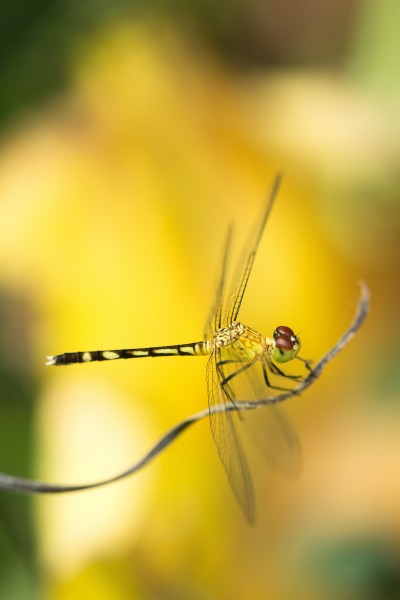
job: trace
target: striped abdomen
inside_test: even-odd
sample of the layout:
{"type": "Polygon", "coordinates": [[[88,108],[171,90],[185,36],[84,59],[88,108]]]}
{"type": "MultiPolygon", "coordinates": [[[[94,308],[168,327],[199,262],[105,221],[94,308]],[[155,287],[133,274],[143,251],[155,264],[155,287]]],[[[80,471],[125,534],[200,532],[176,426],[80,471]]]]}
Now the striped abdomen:
{"type": "Polygon", "coordinates": [[[210,354],[210,342],[206,341],[202,341],[194,343],[155,347],[113,350],[103,350],[66,353],[54,356],[49,356],[46,364],[51,365],[64,365],[97,361],[149,357],[172,356],[198,356],[210,354]]]}

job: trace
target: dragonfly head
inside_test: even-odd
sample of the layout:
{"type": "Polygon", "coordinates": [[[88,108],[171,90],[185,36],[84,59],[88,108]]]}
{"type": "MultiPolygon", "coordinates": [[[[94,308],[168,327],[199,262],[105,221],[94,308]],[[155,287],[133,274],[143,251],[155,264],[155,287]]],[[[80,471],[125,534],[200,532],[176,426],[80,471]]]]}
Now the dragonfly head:
{"type": "Polygon", "coordinates": [[[300,348],[300,342],[298,338],[294,333],[292,329],[286,326],[278,326],[274,331],[273,335],[274,343],[274,347],[272,353],[272,358],[279,363],[285,363],[295,358],[300,348]]]}

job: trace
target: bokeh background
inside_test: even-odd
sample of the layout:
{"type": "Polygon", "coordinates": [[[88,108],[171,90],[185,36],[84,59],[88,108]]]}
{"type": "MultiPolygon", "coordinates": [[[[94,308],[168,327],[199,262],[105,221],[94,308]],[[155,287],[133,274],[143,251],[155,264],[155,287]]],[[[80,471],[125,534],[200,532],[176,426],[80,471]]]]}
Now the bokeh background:
{"type": "Polygon", "coordinates": [[[318,359],[336,341],[351,320],[358,302],[358,279],[367,280],[372,292],[372,311],[359,334],[304,396],[291,400],[286,408],[302,439],[304,466],[299,480],[284,481],[261,462],[252,464],[258,503],[258,525],[249,528],[230,492],[206,422],[198,423],[142,473],[105,489],[63,496],[29,497],[0,492],[0,597],[8,599],[190,600],[347,599],[379,600],[400,598],[399,234],[400,230],[400,6],[394,1],[238,0],[234,2],[91,0],[79,2],[20,0],[0,8],[0,471],[60,483],[80,483],[110,476],[134,463],[171,425],[206,406],[205,359],[175,358],[95,364],[56,369],[44,366],[45,356],[66,351],[170,344],[200,340],[213,296],[227,225],[234,221],[236,250],[261,210],[275,173],[284,171],[283,185],[258,255],[240,318],[268,336],[277,324],[288,324],[301,334],[304,357],[318,359]]]}

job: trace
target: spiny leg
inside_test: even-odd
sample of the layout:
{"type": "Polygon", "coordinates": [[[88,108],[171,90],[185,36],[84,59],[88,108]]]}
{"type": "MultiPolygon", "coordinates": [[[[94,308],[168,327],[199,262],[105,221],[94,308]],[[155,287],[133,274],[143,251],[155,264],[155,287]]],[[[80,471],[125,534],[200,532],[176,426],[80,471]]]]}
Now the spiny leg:
{"type": "Polygon", "coordinates": [[[276,364],[271,362],[268,365],[272,373],[279,376],[290,379],[300,380],[302,379],[302,375],[295,375],[287,374],[280,369],[276,364]]]}
{"type": "MultiPolygon", "coordinates": [[[[278,386],[271,384],[268,375],[267,368],[267,364],[264,360],[262,363],[263,374],[264,380],[266,384],[270,389],[274,389],[280,391],[287,391],[289,392],[293,390],[291,388],[278,386]]],[[[275,375],[279,375],[288,378],[293,378],[293,376],[287,375],[279,369],[272,363],[268,363],[268,365],[271,370],[275,375]],[[273,371],[275,367],[278,371],[273,371]]],[[[294,376],[297,377],[299,376],[294,376]]]]}
{"type": "Polygon", "coordinates": [[[305,367],[309,370],[308,371],[312,372],[312,368],[311,365],[313,362],[313,361],[309,359],[305,359],[299,356],[294,357],[304,363],[305,367]]]}
{"type": "MultiPolygon", "coordinates": [[[[234,403],[233,394],[229,385],[228,386],[228,382],[251,367],[256,363],[253,362],[249,362],[232,373],[226,377],[224,376],[221,382],[221,386],[229,399],[234,403]]],[[[219,375],[223,375],[222,371],[219,368],[219,375]]],[[[237,361],[229,361],[232,362],[239,362],[237,361]]]]}
{"type": "Polygon", "coordinates": [[[224,383],[225,377],[222,367],[227,364],[232,364],[241,363],[241,361],[232,359],[226,359],[224,360],[216,361],[216,368],[219,379],[220,384],[228,400],[234,403],[233,392],[227,382],[224,383]]]}
{"type": "MultiPolygon", "coordinates": [[[[220,383],[221,388],[228,399],[235,407],[237,406],[232,389],[228,382],[238,375],[244,372],[254,365],[256,361],[248,362],[238,369],[226,377],[221,368],[223,365],[228,364],[242,363],[244,361],[236,360],[223,360],[216,363],[216,368],[220,383]]],[[[239,410],[237,413],[240,420],[244,418],[239,410]]]]}

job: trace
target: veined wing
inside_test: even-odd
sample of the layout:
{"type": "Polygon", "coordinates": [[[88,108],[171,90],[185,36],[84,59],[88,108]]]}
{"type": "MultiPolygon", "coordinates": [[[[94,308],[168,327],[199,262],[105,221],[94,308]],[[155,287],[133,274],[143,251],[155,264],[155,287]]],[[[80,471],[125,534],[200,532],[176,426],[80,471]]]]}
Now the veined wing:
{"type": "Polygon", "coordinates": [[[214,305],[213,305],[206,323],[205,339],[222,326],[222,316],[223,302],[226,284],[226,277],[233,232],[232,224],[228,229],[224,250],[222,265],[218,283],[214,305]]]}
{"type": "Polygon", "coordinates": [[[218,364],[222,359],[220,349],[216,349],[209,359],[207,365],[207,384],[211,430],[222,463],[225,469],[231,487],[249,522],[254,524],[255,518],[255,502],[252,481],[238,434],[236,430],[235,421],[239,416],[233,411],[217,411],[216,406],[225,405],[229,400],[223,389],[218,364]]]}
{"type": "Polygon", "coordinates": [[[301,446],[296,432],[282,407],[272,404],[256,409],[247,411],[243,418],[244,425],[249,428],[252,439],[266,457],[272,466],[289,477],[295,477],[299,475],[302,465],[301,446]]]}
{"type": "Polygon", "coordinates": [[[260,222],[258,222],[255,230],[247,242],[235,269],[230,291],[223,313],[222,321],[224,327],[237,319],[240,308],[251,272],[260,241],[280,186],[282,176],[278,175],[274,181],[267,205],[260,222]]]}
{"type": "MultiPolygon", "coordinates": [[[[298,474],[301,468],[301,449],[297,434],[282,407],[272,403],[251,410],[241,411],[237,413],[229,412],[239,425],[249,431],[251,438],[262,451],[273,467],[290,476],[294,476],[298,474]]],[[[264,377],[263,369],[268,369],[268,360],[246,363],[235,360],[235,344],[221,349],[218,361],[218,375],[221,386],[225,392],[225,401],[232,402],[245,401],[250,402],[272,396],[274,391],[272,387],[267,386],[264,377]]],[[[281,378],[268,372],[268,378],[272,385],[279,385],[281,378]]]]}

